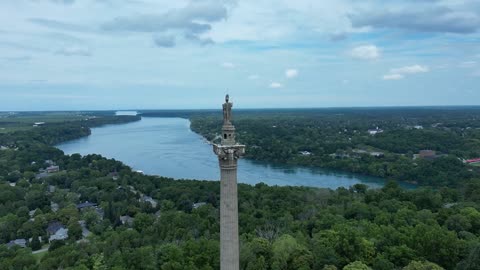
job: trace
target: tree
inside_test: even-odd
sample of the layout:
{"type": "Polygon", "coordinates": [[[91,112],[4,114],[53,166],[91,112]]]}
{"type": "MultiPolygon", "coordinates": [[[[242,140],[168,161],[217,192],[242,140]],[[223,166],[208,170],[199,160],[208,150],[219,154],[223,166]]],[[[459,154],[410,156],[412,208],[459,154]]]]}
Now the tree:
{"type": "Polygon", "coordinates": [[[444,270],[444,269],[436,264],[426,261],[412,261],[410,264],[403,268],[403,270],[444,270]]]}
{"type": "Polygon", "coordinates": [[[153,216],[148,214],[142,213],[140,213],[136,215],[133,223],[133,226],[137,231],[142,232],[153,224],[155,220],[153,216]]]}
{"type": "Polygon", "coordinates": [[[68,233],[69,239],[74,240],[78,240],[82,238],[82,228],[80,224],[74,219],[73,219],[69,222],[68,227],[68,233]]]}
{"type": "Polygon", "coordinates": [[[36,261],[35,257],[31,254],[30,250],[26,249],[18,249],[15,254],[15,256],[12,261],[12,268],[10,268],[16,270],[31,269],[35,266],[36,262],[36,261]]]}
{"type": "Polygon", "coordinates": [[[267,265],[271,258],[271,244],[266,239],[262,238],[254,238],[252,241],[242,246],[240,259],[240,263],[243,267],[241,268],[250,269],[266,269],[267,265]]]}
{"type": "Polygon", "coordinates": [[[28,207],[31,211],[37,208],[42,208],[46,205],[49,204],[48,198],[46,196],[44,191],[42,190],[31,190],[25,195],[25,199],[28,207]]]}
{"type": "Polygon", "coordinates": [[[430,261],[434,262],[449,269],[453,268],[457,264],[460,253],[461,243],[454,232],[448,231],[437,225],[435,226],[428,226],[424,224],[421,224],[414,227],[413,231],[410,232],[411,242],[411,247],[418,252],[418,254],[430,261]]]}
{"type": "Polygon", "coordinates": [[[272,270],[291,269],[297,269],[301,270],[310,269],[313,262],[313,257],[308,249],[307,249],[296,241],[296,239],[291,236],[287,234],[282,236],[273,243],[272,248],[272,270]]]}
{"type": "Polygon", "coordinates": [[[93,257],[93,270],[106,270],[108,269],[105,264],[104,257],[104,255],[102,254],[95,254],[93,257]]]}
{"type": "Polygon", "coordinates": [[[372,269],[365,264],[360,261],[356,261],[347,265],[342,269],[345,270],[370,270],[372,269]]]}
{"type": "Polygon", "coordinates": [[[65,241],[61,240],[55,240],[51,242],[48,250],[49,252],[52,251],[53,251],[64,246],[65,246],[65,241]]]}
{"type": "Polygon", "coordinates": [[[374,244],[370,241],[359,235],[358,230],[348,225],[342,225],[337,229],[339,236],[339,240],[336,244],[336,249],[337,253],[351,262],[358,261],[363,261],[371,263],[375,255],[375,248],[374,244]]]}
{"type": "Polygon", "coordinates": [[[457,269],[462,270],[480,270],[480,245],[477,244],[477,245],[472,248],[467,258],[458,264],[458,265],[457,269]]]}
{"type": "Polygon", "coordinates": [[[32,241],[30,242],[30,246],[33,251],[35,251],[41,249],[42,245],[39,239],[38,235],[33,235],[32,241]]]}

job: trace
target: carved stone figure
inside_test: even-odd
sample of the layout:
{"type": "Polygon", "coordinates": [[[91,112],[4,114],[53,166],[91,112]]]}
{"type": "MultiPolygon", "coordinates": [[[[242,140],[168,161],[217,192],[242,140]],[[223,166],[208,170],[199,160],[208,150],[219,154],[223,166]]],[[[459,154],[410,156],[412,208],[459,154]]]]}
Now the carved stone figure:
{"type": "Polygon", "coordinates": [[[225,98],[225,102],[223,105],[224,124],[225,125],[231,125],[231,120],[232,114],[231,112],[233,104],[229,102],[229,95],[227,94],[225,98]]]}

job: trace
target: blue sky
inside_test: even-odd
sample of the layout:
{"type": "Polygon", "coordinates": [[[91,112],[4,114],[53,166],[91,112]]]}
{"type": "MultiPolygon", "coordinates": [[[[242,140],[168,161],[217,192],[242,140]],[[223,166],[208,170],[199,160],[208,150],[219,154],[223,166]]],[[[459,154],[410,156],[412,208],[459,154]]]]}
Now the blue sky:
{"type": "Polygon", "coordinates": [[[1,0],[0,8],[0,111],[19,110],[159,109],[217,108],[228,91],[236,107],[243,108],[448,105],[480,105],[480,1],[474,0],[209,0],[1,0]]]}

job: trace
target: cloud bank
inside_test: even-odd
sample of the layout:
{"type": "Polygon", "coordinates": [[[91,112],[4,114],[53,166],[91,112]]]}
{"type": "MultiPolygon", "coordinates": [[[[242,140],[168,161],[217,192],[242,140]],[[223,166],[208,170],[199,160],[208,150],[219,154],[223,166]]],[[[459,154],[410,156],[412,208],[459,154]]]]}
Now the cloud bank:
{"type": "Polygon", "coordinates": [[[225,4],[220,1],[192,1],[184,7],[170,10],[162,14],[141,14],[133,16],[126,16],[118,17],[101,25],[101,30],[112,32],[130,32],[168,34],[168,40],[154,36],[154,42],[161,47],[174,47],[176,42],[172,42],[173,36],[180,36],[188,40],[196,42],[203,45],[213,43],[213,40],[201,36],[212,29],[212,23],[218,22],[227,18],[227,9],[225,4]]]}

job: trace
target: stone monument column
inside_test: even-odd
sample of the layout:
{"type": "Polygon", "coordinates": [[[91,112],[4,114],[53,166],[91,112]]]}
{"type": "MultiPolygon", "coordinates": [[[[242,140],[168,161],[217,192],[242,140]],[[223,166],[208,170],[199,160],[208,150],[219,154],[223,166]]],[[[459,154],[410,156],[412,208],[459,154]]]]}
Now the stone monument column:
{"type": "Polygon", "coordinates": [[[227,94],[225,103],[223,105],[223,114],[224,118],[222,130],[222,139],[220,144],[213,144],[214,153],[218,156],[221,175],[220,184],[221,185],[220,194],[220,270],[239,270],[239,240],[238,217],[237,175],[237,161],[245,152],[245,146],[235,142],[235,129],[231,121],[231,109],[233,104],[229,102],[229,97],[227,94]]]}

